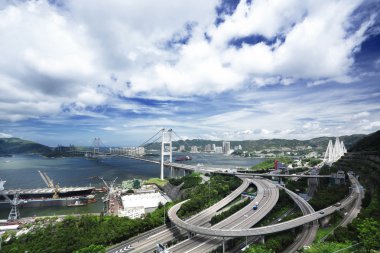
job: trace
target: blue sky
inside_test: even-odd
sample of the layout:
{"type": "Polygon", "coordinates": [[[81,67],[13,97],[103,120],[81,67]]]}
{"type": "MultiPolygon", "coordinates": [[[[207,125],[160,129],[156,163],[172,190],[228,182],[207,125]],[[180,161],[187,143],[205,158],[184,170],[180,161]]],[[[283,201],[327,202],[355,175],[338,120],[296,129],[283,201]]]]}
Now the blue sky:
{"type": "Polygon", "coordinates": [[[20,137],[53,146],[60,144],[90,145],[94,137],[100,137],[105,145],[139,145],[163,127],[172,128],[184,138],[197,138],[235,140],[270,138],[305,139],[321,136],[332,136],[373,132],[380,129],[380,2],[375,0],[354,0],[350,1],[276,0],[228,1],[212,0],[150,1],[146,0],[116,1],[73,0],[29,1],[6,0],[0,3],[0,137],[20,137]]]}

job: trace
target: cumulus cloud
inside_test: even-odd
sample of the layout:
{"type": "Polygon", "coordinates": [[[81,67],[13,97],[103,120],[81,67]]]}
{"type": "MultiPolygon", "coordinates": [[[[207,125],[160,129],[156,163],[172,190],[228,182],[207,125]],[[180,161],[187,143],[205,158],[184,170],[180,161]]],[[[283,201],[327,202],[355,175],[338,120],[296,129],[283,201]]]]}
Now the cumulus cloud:
{"type": "Polygon", "coordinates": [[[12,138],[13,136],[9,134],[0,132],[0,138],[12,138]]]}
{"type": "Polygon", "coordinates": [[[369,112],[365,111],[364,112],[360,112],[356,114],[353,115],[352,118],[354,120],[368,117],[370,114],[369,112]]]}
{"type": "Polygon", "coordinates": [[[289,85],[300,79],[310,79],[316,82],[323,80],[350,81],[350,70],[353,66],[355,53],[366,38],[366,30],[373,25],[373,16],[353,24],[350,18],[363,1],[306,1],[297,0],[281,1],[252,1],[241,0],[235,10],[219,17],[215,10],[220,1],[187,0],[175,3],[164,0],[151,2],[147,0],[122,2],[118,1],[79,1],[69,0],[57,6],[46,1],[13,1],[0,7],[0,32],[2,40],[0,47],[0,80],[1,102],[9,104],[27,103],[32,112],[15,114],[11,111],[3,111],[0,116],[4,120],[19,120],[61,114],[60,105],[75,104],[84,108],[113,103],[114,108],[119,102],[117,96],[130,97],[140,94],[162,96],[195,96],[220,93],[230,90],[239,90],[248,85],[263,86],[275,84],[289,85]],[[259,38],[257,43],[243,42],[246,37],[259,38]],[[45,102],[50,111],[40,110],[40,100],[45,102]],[[230,41],[244,40],[240,47],[230,41]],[[216,25],[216,18],[223,20],[216,25]]]}

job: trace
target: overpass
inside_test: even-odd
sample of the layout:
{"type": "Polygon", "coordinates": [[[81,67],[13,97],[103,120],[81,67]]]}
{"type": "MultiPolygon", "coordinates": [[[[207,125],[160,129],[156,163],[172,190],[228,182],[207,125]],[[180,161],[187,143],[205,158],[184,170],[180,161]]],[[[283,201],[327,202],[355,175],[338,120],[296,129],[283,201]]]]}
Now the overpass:
{"type": "MultiPolygon", "coordinates": [[[[297,227],[314,221],[324,217],[330,215],[336,211],[348,206],[360,196],[360,190],[359,183],[356,178],[350,175],[350,181],[352,182],[354,190],[348,197],[342,200],[340,204],[333,205],[319,211],[311,213],[295,219],[288,221],[268,226],[246,229],[221,229],[207,228],[193,225],[181,220],[176,214],[180,208],[182,204],[188,200],[186,200],[173,206],[168,212],[169,219],[176,225],[181,228],[194,233],[211,236],[226,237],[236,237],[253,236],[269,234],[279,232],[297,227]]],[[[295,200],[301,200],[301,197],[295,194],[293,196],[295,200]]]]}

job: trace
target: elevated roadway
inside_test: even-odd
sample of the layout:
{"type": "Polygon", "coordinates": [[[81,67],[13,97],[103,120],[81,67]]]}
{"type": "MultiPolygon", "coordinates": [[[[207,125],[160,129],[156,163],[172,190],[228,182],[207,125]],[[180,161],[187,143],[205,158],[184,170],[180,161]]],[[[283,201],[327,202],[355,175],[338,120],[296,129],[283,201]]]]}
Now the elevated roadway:
{"type": "MultiPolygon", "coordinates": [[[[256,198],[249,204],[234,214],[211,227],[211,229],[221,229],[223,228],[240,229],[250,228],[256,224],[266,215],[267,215],[277,202],[279,197],[279,193],[278,189],[274,184],[267,180],[259,179],[252,179],[252,182],[256,185],[258,190],[256,198]],[[257,210],[253,210],[253,206],[257,202],[259,202],[259,206],[257,210]]],[[[171,252],[209,252],[214,249],[223,244],[224,240],[219,237],[207,237],[209,236],[196,235],[194,237],[179,243],[168,249],[171,252]]]]}
{"type": "MultiPolygon", "coordinates": [[[[176,214],[179,209],[184,202],[179,203],[174,206],[169,210],[168,215],[170,219],[173,223],[179,227],[191,232],[204,235],[222,237],[234,237],[253,236],[269,234],[283,231],[303,225],[319,219],[329,215],[342,208],[346,207],[356,200],[359,194],[355,192],[353,192],[338,205],[340,206],[333,205],[319,211],[311,213],[295,219],[288,221],[268,226],[261,227],[257,228],[245,229],[224,229],[206,228],[190,224],[178,218],[176,214]]],[[[302,198],[298,196],[294,198],[301,200],[302,198]]],[[[358,187],[357,183],[354,187],[358,187]]]]}
{"type": "MultiPolygon", "coordinates": [[[[136,237],[119,244],[106,251],[110,253],[137,252],[149,252],[153,251],[156,247],[157,243],[161,243],[164,244],[175,239],[180,237],[186,235],[187,232],[179,229],[175,227],[168,228],[165,226],[160,226],[160,227],[136,237]]],[[[212,206],[204,210],[198,214],[186,220],[188,222],[195,225],[203,225],[209,222],[218,210],[221,209],[235,199],[240,196],[240,194],[248,188],[251,182],[251,180],[247,178],[242,178],[242,184],[230,194],[212,206]]]]}

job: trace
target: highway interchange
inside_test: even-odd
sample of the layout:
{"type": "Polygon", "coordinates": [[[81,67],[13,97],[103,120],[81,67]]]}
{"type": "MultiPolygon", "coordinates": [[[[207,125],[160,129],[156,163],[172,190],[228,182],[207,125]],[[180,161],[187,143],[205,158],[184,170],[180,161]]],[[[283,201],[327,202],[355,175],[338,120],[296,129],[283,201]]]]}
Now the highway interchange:
{"type": "Polygon", "coordinates": [[[318,226],[317,220],[331,214],[336,211],[349,206],[355,200],[354,206],[345,218],[346,222],[350,222],[360,209],[361,199],[363,195],[362,189],[356,178],[350,175],[349,178],[352,184],[351,194],[338,205],[334,205],[315,212],[311,206],[303,199],[296,194],[286,189],[286,191],[300,208],[304,216],[289,221],[258,228],[251,228],[260,220],[274,207],[278,199],[278,188],[271,181],[245,175],[235,175],[242,178],[242,185],[225,198],[202,212],[184,221],[178,218],[176,214],[183,202],[176,205],[171,208],[168,213],[169,218],[177,227],[166,228],[166,226],[162,226],[153,230],[131,239],[107,251],[111,253],[136,252],[152,252],[156,247],[157,243],[165,243],[187,235],[187,230],[197,235],[180,242],[168,249],[171,252],[208,252],[223,244],[224,238],[254,236],[273,233],[286,230],[303,225],[302,231],[293,243],[288,249],[290,253],[306,245],[311,244],[315,237],[318,226]],[[240,195],[251,183],[256,185],[257,189],[257,196],[249,205],[212,227],[209,223],[210,219],[219,210],[226,206],[240,195]],[[252,207],[255,202],[259,202],[259,210],[252,210],[252,207]]]}

